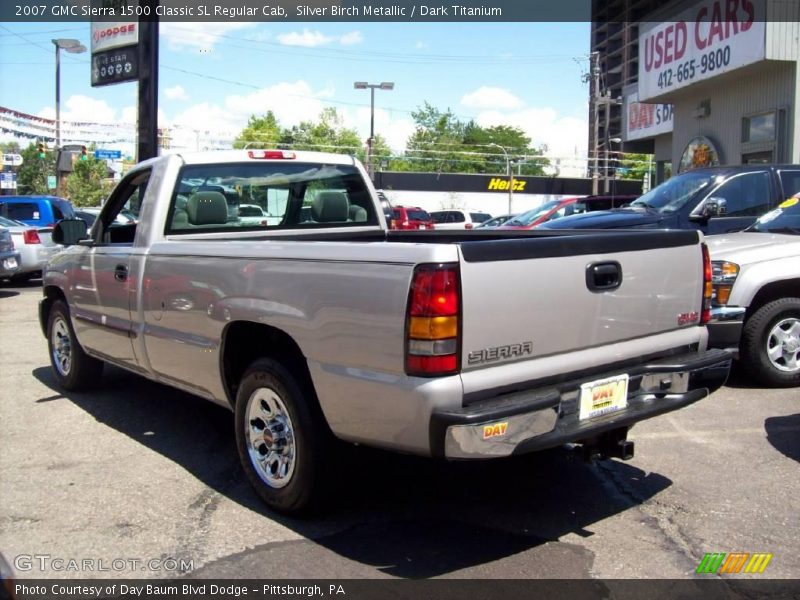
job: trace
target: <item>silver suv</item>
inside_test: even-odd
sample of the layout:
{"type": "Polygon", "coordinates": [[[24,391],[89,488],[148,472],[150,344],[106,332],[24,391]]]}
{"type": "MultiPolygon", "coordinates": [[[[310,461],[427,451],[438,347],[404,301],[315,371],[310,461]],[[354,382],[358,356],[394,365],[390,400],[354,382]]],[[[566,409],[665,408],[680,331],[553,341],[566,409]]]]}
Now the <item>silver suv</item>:
{"type": "Polygon", "coordinates": [[[435,211],[430,213],[437,230],[444,229],[471,229],[492,218],[490,214],[478,211],[469,211],[457,209],[447,209],[449,210],[435,211]]]}

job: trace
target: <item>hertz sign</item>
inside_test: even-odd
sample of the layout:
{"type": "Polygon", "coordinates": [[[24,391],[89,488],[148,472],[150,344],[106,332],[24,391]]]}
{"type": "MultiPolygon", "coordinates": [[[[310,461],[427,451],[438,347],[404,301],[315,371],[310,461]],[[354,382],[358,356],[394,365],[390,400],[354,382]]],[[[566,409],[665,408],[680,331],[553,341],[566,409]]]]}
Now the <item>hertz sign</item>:
{"type": "Polygon", "coordinates": [[[513,192],[521,192],[525,190],[527,181],[524,180],[512,179],[510,183],[508,180],[501,178],[492,178],[488,183],[487,190],[492,191],[508,191],[510,186],[513,184],[513,192]]]}

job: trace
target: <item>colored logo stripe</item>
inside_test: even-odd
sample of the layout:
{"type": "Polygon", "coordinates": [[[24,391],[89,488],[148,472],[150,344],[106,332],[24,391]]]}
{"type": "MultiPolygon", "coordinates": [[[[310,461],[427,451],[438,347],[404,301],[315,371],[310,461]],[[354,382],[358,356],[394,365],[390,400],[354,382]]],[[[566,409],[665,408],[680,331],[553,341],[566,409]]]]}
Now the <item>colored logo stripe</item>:
{"type": "Polygon", "coordinates": [[[773,556],[773,553],[755,553],[751,556],[750,560],[745,568],[745,573],[763,573],[773,556]]]}
{"type": "Polygon", "coordinates": [[[716,573],[723,561],[726,555],[725,553],[706,553],[697,568],[696,573],[716,573]]]}
{"type": "Polygon", "coordinates": [[[708,574],[721,573],[741,573],[743,568],[745,573],[763,573],[773,557],[773,553],[749,553],[737,552],[728,554],[724,553],[706,553],[697,568],[695,573],[704,573],[708,574]]]}

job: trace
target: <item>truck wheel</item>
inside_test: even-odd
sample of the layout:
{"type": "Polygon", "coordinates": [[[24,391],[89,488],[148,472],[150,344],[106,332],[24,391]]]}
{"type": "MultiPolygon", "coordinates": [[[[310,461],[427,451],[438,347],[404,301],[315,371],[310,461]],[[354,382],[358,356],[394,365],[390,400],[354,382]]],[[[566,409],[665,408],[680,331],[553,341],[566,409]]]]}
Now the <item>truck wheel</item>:
{"type": "Polygon", "coordinates": [[[97,383],[103,368],[103,362],[86,354],[80,345],[76,337],[70,321],[68,308],[60,299],[52,304],[49,315],[47,332],[49,351],[52,371],[60,387],[69,391],[76,391],[87,388],[97,383]]]}
{"type": "Polygon", "coordinates": [[[755,379],[767,386],[780,387],[800,386],[800,298],[783,298],[766,304],[756,311],[745,323],[742,335],[740,349],[743,365],[755,379]]]}
{"type": "Polygon", "coordinates": [[[271,359],[258,359],[246,370],[241,380],[236,399],[236,437],[239,456],[248,479],[258,494],[271,508],[284,513],[301,513],[318,508],[324,496],[328,471],[325,467],[331,456],[334,442],[311,391],[304,386],[280,363],[271,359]]]}

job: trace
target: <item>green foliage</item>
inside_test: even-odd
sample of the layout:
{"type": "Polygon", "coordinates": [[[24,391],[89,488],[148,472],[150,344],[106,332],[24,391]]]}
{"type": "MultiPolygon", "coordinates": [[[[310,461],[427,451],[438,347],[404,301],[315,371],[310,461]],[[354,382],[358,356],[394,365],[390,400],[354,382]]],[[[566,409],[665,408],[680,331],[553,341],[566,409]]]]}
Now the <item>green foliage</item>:
{"type": "Polygon", "coordinates": [[[21,154],[23,161],[22,165],[15,168],[17,175],[17,194],[47,194],[54,192],[47,187],[48,175],[56,175],[56,150],[47,150],[44,158],[40,158],[37,145],[32,143],[26,148],[20,151],[18,144],[11,143],[16,147],[16,151],[7,144],[3,152],[15,152],[21,154]]]}
{"type": "Polygon", "coordinates": [[[108,177],[108,168],[105,161],[96,159],[91,155],[85,160],[78,159],[74,163],[72,173],[66,178],[66,197],[70,199],[75,206],[99,206],[103,199],[107,197],[113,187],[113,183],[108,177]]]}
{"type": "MultiPolygon", "coordinates": [[[[506,154],[498,146],[503,146],[513,164],[514,173],[525,175],[544,175],[549,162],[543,155],[545,147],[536,148],[531,146],[531,141],[520,128],[503,125],[483,128],[473,121],[463,122],[449,109],[442,111],[427,102],[412,114],[417,127],[407,141],[405,153],[397,157],[382,136],[376,133],[373,146],[374,165],[377,170],[460,173],[492,173],[505,174],[507,170],[506,154]]],[[[336,109],[331,107],[323,110],[316,120],[306,120],[290,128],[281,127],[271,110],[262,116],[251,115],[247,125],[236,138],[234,147],[277,148],[343,153],[355,156],[366,163],[366,141],[361,139],[355,129],[345,127],[343,119],[336,109]]]]}
{"type": "Polygon", "coordinates": [[[625,179],[637,180],[642,181],[647,173],[649,164],[651,172],[651,179],[654,175],[655,167],[655,162],[647,159],[652,159],[652,155],[642,154],[626,153],[620,162],[618,172],[620,178],[625,179]]]}

